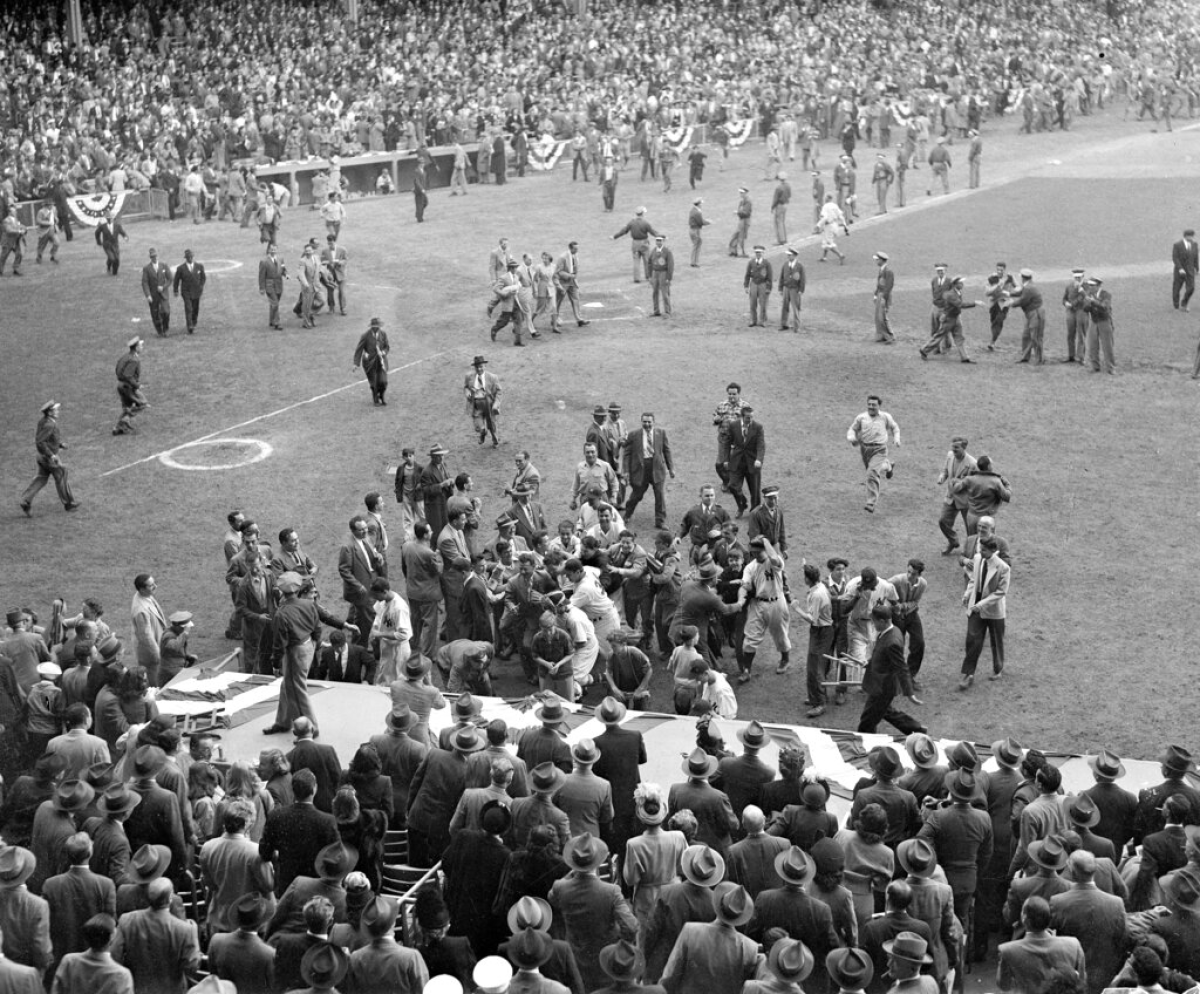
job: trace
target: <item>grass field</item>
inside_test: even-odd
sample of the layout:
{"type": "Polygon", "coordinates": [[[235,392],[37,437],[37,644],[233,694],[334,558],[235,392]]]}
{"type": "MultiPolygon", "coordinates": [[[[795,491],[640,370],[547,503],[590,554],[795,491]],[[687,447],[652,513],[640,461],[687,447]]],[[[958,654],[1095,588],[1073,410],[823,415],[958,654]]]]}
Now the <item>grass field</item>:
{"type": "MultiPolygon", "coordinates": [[[[26,278],[0,282],[4,341],[2,446],[10,496],[0,516],[6,567],[0,579],[4,607],[99,596],[115,629],[126,630],[133,575],[154,572],[164,609],[196,612],[194,649],[217,654],[228,608],[220,546],[226,511],[241,506],[271,535],[292,525],[322,570],[327,600],[337,597],[336,551],[366,491],[392,492],[387,473],[404,445],[447,444],[451,471],[470,470],[489,521],[503,509],[515,450],[528,447],[543,476],[543,501],[551,521],[563,513],[592,405],[619,400],[630,420],[649,408],[669,433],[679,472],[667,498],[674,523],[712,472],[715,441],[709,418],[729,379],[739,380],[767,430],[765,482],[781,484],[794,566],[838,554],[891,576],[913,555],[927,561],[925,720],[936,734],[987,741],[1007,733],[1045,748],[1092,752],[1101,745],[1146,758],[1165,741],[1195,742],[1185,626],[1194,609],[1196,448],[1196,384],[1187,379],[1198,323],[1169,307],[1169,246],[1196,217],[1190,170],[1200,153],[1195,132],[1149,136],[1116,119],[1095,119],[1066,136],[989,135],[984,190],[930,201],[910,173],[908,209],[854,226],[846,266],[817,265],[807,178],[796,176],[791,222],[810,278],[801,336],[748,327],[741,263],[724,256],[740,182],[755,196],[754,241],[769,236],[769,193],[757,148],[737,152],[725,173],[710,167],[701,188],[712,224],[700,270],[687,268],[686,179],[669,194],[624,172],[614,214],[602,214],[599,193],[560,170],[453,198],[435,190],[424,226],[415,224],[408,195],[351,203],[343,240],[351,257],[350,317],[321,317],[314,332],[287,315],[284,331],[270,331],[256,285],[257,235],[228,224],[132,224],[120,277],[108,278],[89,232],[63,249],[61,266],[25,264],[26,278]],[[968,296],[978,296],[995,260],[1034,268],[1048,301],[1047,352],[1052,363],[1066,351],[1059,296],[1074,264],[1104,277],[1115,299],[1119,376],[1092,375],[1077,366],[1013,366],[1020,320],[1011,318],[997,353],[985,353],[986,313],[964,315],[975,367],[916,356],[928,330],[928,275],[939,256],[968,278],[968,296]],[[940,556],[938,471],[953,434],[968,435],[973,453],[990,453],[1015,490],[999,522],[1014,551],[1005,681],[955,692],[965,630],[958,566],[940,556]],[[517,251],[560,253],[572,237],[580,242],[582,300],[592,324],[517,350],[487,341],[486,254],[503,234],[517,251]],[[137,282],[150,245],[175,265],[189,246],[211,271],[197,335],[183,335],[181,305],[169,340],[156,339],[137,282]],[[879,392],[904,431],[896,474],[873,517],[862,512],[862,466],[843,434],[869,392],[879,392]],[[34,469],[32,438],[39,405],[52,396],[63,403],[62,425],[80,512],[66,516],[45,491],[26,521],[16,499],[34,469]],[[628,242],[609,239],[641,202],[676,250],[675,317],[650,321],[648,287],[631,283],[628,242]],[[501,448],[477,447],[462,405],[461,382],[473,354],[483,352],[504,385],[501,448]],[[131,333],[148,336],[143,375],[151,405],[134,438],[109,435],[119,410],[112,369],[131,333]],[[157,455],[199,438],[250,438],[271,446],[271,456],[239,469],[189,471],[164,464],[157,455]],[[359,335],[372,315],[382,317],[393,348],[389,407],[376,409],[350,358],[359,335]],[[901,342],[890,349],[870,343],[874,249],[889,251],[898,280],[892,320],[901,342]]],[[[776,678],[773,651],[760,655],[759,677],[740,693],[742,717],[802,722],[804,626],[796,623],[793,672],[776,678]]],[[[292,209],[283,221],[282,254],[293,268],[303,240],[323,233],[315,213],[292,209]]],[[[173,462],[204,467],[239,462],[243,447],[222,443],[174,451],[173,462]]],[[[829,727],[854,727],[860,698],[821,719],[829,727]]],[[[648,534],[651,507],[644,504],[631,524],[648,534]]],[[[500,663],[500,692],[523,690],[500,663]]]]}

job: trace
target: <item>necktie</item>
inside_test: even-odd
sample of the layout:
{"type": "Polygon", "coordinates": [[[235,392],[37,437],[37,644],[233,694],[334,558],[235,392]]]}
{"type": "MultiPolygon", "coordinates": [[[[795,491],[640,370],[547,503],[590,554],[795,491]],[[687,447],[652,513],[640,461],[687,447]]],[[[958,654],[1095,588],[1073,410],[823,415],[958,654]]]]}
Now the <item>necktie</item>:
{"type": "Polygon", "coordinates": [[[976,592],[976,602],[982,599],[988,573],[988,565],[987,560],[981,560],[980,577],[976,592]]]}
{"type": "Polygon", "coordinates": [[[653,454],[652,435],[650,432],[644,432],[644,458],[651,459],[653,454]]]}

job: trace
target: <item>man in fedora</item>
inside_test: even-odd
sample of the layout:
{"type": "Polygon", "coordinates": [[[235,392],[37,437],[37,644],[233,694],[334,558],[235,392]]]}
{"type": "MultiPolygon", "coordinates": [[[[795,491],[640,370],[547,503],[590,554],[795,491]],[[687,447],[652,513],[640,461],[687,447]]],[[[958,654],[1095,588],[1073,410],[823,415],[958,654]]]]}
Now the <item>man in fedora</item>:
{"type": "Polygon", "coordinates": [[[738,829],[738,820],[732,809],[728,795],[712,786],[710,780],[717,770],[720,761],[697,747],[683,760],[682,769],[688,778],[686,782],[671,785],[668,794],[669,817],[684,809],[691,810],[697,820],[699,828],[695,841],[711,846],[724,856],[732,842],[731,833],[738,829]]]}
{"type": "Polygon", "coordinates": [[[495,896],[499,891],[512,851],[503,843],[513,822],[507,800],[491,799],[484,805],[478,819],[478,827],[457,829],[451,833],[451,841],[440,858],[444,879],[443,891],[455,932],[468,938],[476,955],[481,957],[493,954],[506,934],[504,916],[495,908],[495,896]]]}
{"type": "Polygon", "coordinates": [[[595,714],[604,726],[604,731],[593,739],[598,755],[591,769],[595,776],[609,783],[614,817],[607,838],[614,850],[624,856],[627,841],[638,834],[637,815],[633,795],[640,778],[639,768],[647,762],[647,752],[641,732],[621,727],[627,712],[626,706],[610,695],[602,701],[595,714]]]}
{"type": "Polygon", "coordinates": [[[292,804],[274,808],[268,816],[259,844],[260,856],[264,862],[276,861],[275,891],[278,896],[284,893],[293,880],[302,874],[308,874],[321,850],[339,839],[337,827],[332,815],[317,809],[313,802],[317,787],[316,777],[309,768],[294,772],[291,777],[292,804]]]}
{"type": "Polygon", "coordinates": [[[883,948],[887,955],[888,971],[895,981],[889,990],[898,994],[937,994],[939,986],[936,980],[931,976],[921,974],[922,969],[932,965],[934,959],[927,953],[928,941],[914,932],[901,932],[895,938],[884,943],[883,948]]]}
{"type": "Polygon", "coordinates": [[[920,815],[915,795],[909,790],[897,785],[896,780],[904,769],[895,748],[884,746],[872,750],[868,756],[868,762],[874,775],[874,782],[869,786],[859,789],[854,797],[851,810],[849,824],[853,824],[867,804],[879,804],[887,816],[888,828],[883,840],[891,849],[907,838],[911,838],[920,827],[920,815]]]}
{"type": "Polygon", "coordinates": [[[77,814],[89,806],[94,798],[95,790],[82,779],[63,780],[57,785],[51,798],[40,805],[33,819],[30,848],[36,858],[36,869],[28,884],[31,893],[40,894],[43,883],[51,877],[67,871],[71,864],[66,852],[65,844],[77,831],[75,819],[77,814]]]}
{"type": "Polygon", "coordinates": [[[905,880],[893,880],[887,887],[884,914],[875,916],[861,924],[858,941],[863,951],[870,957],[875,979],[867,981],[866,994],[884,994],[889,988],[888,949],[889,943],[903,933],[915,934],[928,944],[931,939],[930,928],[926,923],[913,917],[908,910],[912,900],[912,889],[905,880]]]}
{"type": "Polygon", "coordinates": [[[837,989],[836,994],[861,994],[870,988],[875,971],[872,961],[864,949],[854,947],[841,947],[830,952],[825,959],[825,967],[833,986],[837,989]]]}
{"type": "Polygon", "coordinates": [[[304,930],[304,908],[314,897],[323,897],[332,904],[336,919],[345,918],[346,892],[342,882],[347,874],[357,865],[359,853],[354,847],[345,845],[339,840],[324,847],[316,857],[312,868],[317,876],[298,876],[290,883],[280,899],[274,913],[264,929],[264,937],[269,940],[276,933],[297,933],[304,930]]]}
{"type": "Polygon", "coordinates": [[[27,882],[36,870],[36,859],[31,851],[19,846],[9,846],[0,852],[0,939],[4,956],[16,963],[35,968],[42,975],[52,962],[52,945],[50,935],[50,914],[48,904],[44,899],[29,892],[27,882]]]}
{"type": "MultiPolygon", "coordinates": [[[[501,385],[496,375],[483,370],[488,361],[483,355],[476,355],[472,362],[473,372],[466,375],[464,381],[464,393],[466,400],[468,413],[471,417],[474,431],[478,434],[481,445],[490,432],[494,447],[499,446],[498,431],[499,400],[501,385]]],[[[519,323],[516,329],[516,341],[520,345],[521,331],[519,323]]]]}
{"type": "Polygon", "coordinates": [[[232,907],[232,917],[237,930],[213,935],[208,946],[208,963],[210,971],[219,978],[234,983],[240,994],[268,994],[275,990],[274,964],[275,950],[261,939],[257,931],[270,915],[270,906],[259,894],[249,893],[242,896],[232,907]]]}
{"type": "Polygon", "coordinates": [[[1080,848],[1091,853],[1098,858],[1105,858],[1116,863],[1116,853],[1111,841],[1094,833],[1093,829],[1100,819],[1100,811],[1088,796],[1081,794],[1067,797],[1062,804],[1071,829],[1078,834],[1080,841],[1080,848]]]}
{"type": "Polygon", "coordinates": [[[1081,793],[1089,797],[1099,810],[1101,818],[1094,828],[1095,833],[1111,841],[1118,855],[1123,854],[1127,844],[1133,834],[1134,822],[1138,806],[1138,797],[1115,782],[1125,777],[1126,770],[1119,756],[1107,748],[1103,749],[1087,760],[1096,784],[1081,793]]]}
{"type": "Polygon", "coordinates": [[[571,839],[562,856],[571,873],[553,884],[548,895],[549,903],[563,923],[565,937],[574,949],[585,990],[593,990],[603,985],[605,977],[599,967],[599,953],[602,948],[621,938],[633,940],[638,933],[638,922],[617,885],[601,881],[596,873],[608,857],[609,849],[601,839],[586,832],[571,839]]]}
{"type": "Polygon", "coordinates": [[[1067,936],[1055,936],[1050,930],[1051,918],[1048,904],[1043,898],[1035,896],[1027,899],[1021,909],[1021,921],[1025,933],[1022,938],[1001,944],[999,948],[997,980],[1001,991],[1015,991],[1019,994],[1043,990],[1050,975],[1060,970],[1074,976],[1082,984],[1087,980],[1083,948],[1075,937],[1067,936]]]}
{"type": "Polygon", "coordinates": [[[806,887],[815,874],[815,863],[799,846],[792,846],[775,857],[775,870],[783,883],[783,887],[764,890],[755,901],[755,919],[750,931],[751,935],[760,939],[772,927],[783,927],[791,937],[800,939],[816,955],[823,959],[828,952],[840,944],[833,923],[832,913],[828,905],[808,894],[806,887]]]}
{"type": "Polygon", "coordinates": [[[657,982],[684,926],[688,922],[706,923],[716,919],[711,892],[725,877],[726,863],[719,853],[707,845],[693,845],[685,849],[680,861],[680,871],[685,879],[662,886],[648,920],[644,922],[641,943],[647,959],[645,978],[648,983],[657,982]]]}
{"type": "Polygon", "coordinates": [[[758,754],[770,741],[765,729],[757,720],[753,720],[736,733],[745,748],[742,756],[729,756],[720,760],[714,778],[715,785],[726,793],[735,816],[740,820],[743,812],[748,805],[758,803],[762,786],[775,780],[777,771],[759,758],[758,754]]]}
{"type": "Polygon", "coordinates": [[[1200,792],[1187,784],[1185,776],[1196,769],[1196,765],[1191,753],[1182,746],[1171,744],[1166,747],[1159,759],[1161,772],[1165,782],[1139,792],[1132,839],[1134,845],[1140,844],[1145,835],[1163,828],[1161,808],[1167,797],[1182,793],[1188,800],[1192,810],[1191,824],[1200,824],[1200,792]]]}
{"type": "Polygon", "coordinates": [[[596,990],[593,994],[633,994],[638,991],[644,994],[665,994],[662,986],[640,983],[645,967],[645,961],[643,955],[635,944],[626,940],[621,940],[603,948],[600,953],[599,960],[600,968],[612,982],[608,985],[596,990]]]}
{"type": "Polygon", "coordinates": [[[179,797],[159,784],[156,779],[167,763],[166,753],[157,746],[140,745],[133,754],[132,774],[133,780],[132,789],[141,796],[141,801],[126,818],[125,829],[131,848],[135,850],[144,845],[165,845],[171,852],[170,875],[181,877],[188,868],[187,851],[179,797]]]}
{"type": "Polygon", "coordinates": [[[979,875],[990,861],[994,846],[991,820],[987,813],[972,806],[971,802],[976,789],[974,774],[959,769],[950,782],[950,805],[931,812],[917,835],[931,843],[953,892],[955,912],[961,924],[969,923],[979,875]]]}
{"type": "Polygon", "coordinates": [[[562,701],[556,695],[547,694],[542,704],[534,709],[533,714],[541,723],[540,727],[525,729],[518,741],[517,755],[531,770],[544,762],[551,762],[565,773],[569,773],[572,768],[571,750],[567,744],[562,730],[566,712],[562,706],[562,701]]]}
{"type": "Polygon", "coordinates": [[[177,919],[170,911],[175,889],[170,880],[160,877],[147,886],[148,907],[123,914],[120,918],[112,949],[113,958],[128,968],[136,979],[136,991],[183,994],[189,985],[188,977],[198,970],[201,960],[195,922],[177,919]]]}
{"type": "Polygon", "coordinates": [[[683,641],[681,631],[689,625],[694,626],[699,632],[696,648],[712,668],[718,667],[710,635],[710,624],[716,619],[739,612],[744,606],[745,598],[739,597],[734,603],[727,603],[716,591],[717,582],[721,575],[721,568],[707,557],[698,567],[694,577],[690,577],[682,583],[679,594],[679,603],[668,630],[669,639],[677,645],[683,641]]]}
{"type": "Polygon", "coordinates": [[[905,749],[915,766],[903,774],[897,782],[900,787],[912,792],[918,805],[925,804],[926,798],[943,799],[947,793],[945,782],[949,767],[939,762],[939,748],[932,738],[924,732],[916,732],[908,735],[905,741],[905,749]]]}
{"type": "Polygon", "coordinates": [[[58,421],[61,405],[54,399],[42,405],[40,409],[42,416],[37,425],[35,434],[38,474],[25,490],[20,499],[20,507],[26,516],[31,516],[31,505],[33,499],[53,477],[59,499],[67,511],[74,511],[80,504],[75,499],[69,484],[67,468],[62,463],[59,453],[68,446],[62,441],[58,421]]]}
{"type": "Polygon", "coordinates": [[[767,958],[767,975],[761,980],[747,981],[743,988],[743,994],[803,994],[801,984],[812,972],[815,962],[813,955],[802,942],[789,938],[783,938],[774,943],[767,958]]]}
{"type": "Polygon", "coordinates": [[[961,925],[954,913],[953,893],[949,885],[933,879],[938,867],[936,853],[928,840],[915,838],[900,843],[896,851],[896,859],[906,876],[905,880],[911,891],[909,914],[928,925],[931,937],[930,952],[933,957],[933,974],[940,982],[945,978],[950,966],[950,955],[953,951],[957,961],[957,949],[963,933],[961,925]]]}
{"type": "Polygon", "coordinates": [[[440,444],[434,444],[429,451],[429,461],[420,473],[415,496],[420,498],[423,503],[424,516],[430,528],[435,543],[447,521],[447,501],[450,493],[454,488],[454,479],[445,463],[445,457],[450,451],[440,444]]]}
{"type": "Polygon", "coordinates": [[[661,980],[662,985],[669,994],[685,994],[703,989],[708,994],[740,994],[746,981],[752,979],[758,959],[758,944],[737,930],[755,917],[756,905],[742,886],[723,882],[714,889],[711,899],[716,919],[711,923],[690,922],[684,925],[667,962],[661,980]]]}
{"type": "MultiPolygon", "coordinates": [[[[551,938],[550,931],[553,920],[553,912],[547,900],[526,895],[518,900],[508,911],[506,921],[510,933],[513,938],[500,944],[497,955],[511,959],[509,952],[515,939],[525,930],[532,929],[542,933],[549,941],[552,955],[538,968],[546,979],[561,984],[574,993],[584,990],[573,948],[564,940],[551,938]]],[[[603,950],[600,961],[603,967],[603,950]]]]}
{"type": "Polygon", "coordinates": [[[1172,874],[1168,881],[1164,896],[1170,914],[1156,920],[1150,927],[1151,932],[1160,936],[1165,940],[1172,969],[1194,975],[1200,972],[1200,876],[1189,867],[1172,874]]]}
{"type": "Polygon", "coordinates": [[[1053,897],[1070,889],[1071,884],[1060,875],[1068,864],[1068,856],[1061,837],[1056,834],[1037,840],[1030,845],[1028,856],[1034,872],[1030,875],[1028,867],[1025,876],[1015,878],[1010,885],[1003,911],[1003,925],[1014,929],[1014,935],[1020,936],[1021,910],[1029,897],[1040,897],[1048,903],[1053,897]]]}
{"type": "Polygon", "coordinates": [[[423,867],[433,866],[450,843],[449,825],[460,798],[466,788],[467,756],[483,748],[482,738],[475,728],[462,728],[453,737],[451,750],[433,749],[420,764],[412,781],[407,815],[409,826],[409,861],[411,865],[423,867]]]}
{"type": "Polygon", "coordinates": [[[296,994],[315,994],[322,991],[336,991],[337,986],[346,977],[349,966],[349,955],[342,947],[329,942],[323,942],[313,946],[306,951],[300,964],[300,974],[307,987],[296,992],[296,994]]]}
{"type": "Polygon", "coordinates": [[[387,335],[383,330],[381,320],[376,317],[371,319],[369,327],[360,337],[353,355],[352,368],[357,369],[361,366],[371,389],[373,404],[377,406],[386,406],[385,396],[388,385],[388,355],[390,347],[387,335]]]}
{"type": "Polygon", "coordinates": [[[543,975],[540,970],[550,959],[553,953],[551,941],[547,935],[535,928],[526,928],[517,933],[506,945],[508,958],[517,971],[506,989],[515,994],[569,994],[569,989],[562,984],[543,975]]]}
{"type": "Polygon", "coordinates": [[[346,989],[358,991],[388,990],[402,992],[415,992],[421,990],[430,977],[420,952],[397,943],[394,934],[399,905],[394,897],[377,896],[362,911],[361,920],[362,928],[370,939],[369,944],[350,953],[346,989]]]}
{"type": "Polygon", "coordinates": [[[141,796],[123,783],[110,785],[104,789],[97,803],[97,816],[87,819],[83,829],[91,836],[93,845],[89,866],[96,873],[109,879],[117,886],[124,883],[131,850],[124,826],[127,816],[141,801],[141,796]]]}
{"type": "Polygon", "coordinates": [[[1078,850],[1070,855],[1069,868],[1075,883],[1069,890],[1050,898],[1051,927],[1057,936],[1075,936],[1083,948],[1087,970],[1087,987],[1089,994],[1099,994],[1120,970],[1126,954],[1128,941],[1124,904],[1120,898],[1099,890],[1095,885],[1096,859],[1088,850],[1078,850]]]}
{"type": "Polygon", "coordinates": [[[565,780],[565,775],[559,767],[550,762],[544,762],[530,769],[529,774],[530,796],[515,799],[512,803],[511,845],[514,851],[526,847],[530,834],[535,828],[546,826],[555,833],[561,849],[565,849],[570,840],[569,821],[567,815],[554,804],[553,799],[565,780]]]}
{"type": "Polygon", "coordinates": [[[573,768],[555,797],[555,804],[568,815],[572,837],[587,834],[602,838],[609,838],[614,815],[611,785],[593,772],[593,766],[601,755],[593,739],[583,737],[572,746],[573,768]]]}
{"type": "Polygon", "coordinates": [[[86,833],[80,832],[69,837],[62,847],[70,865],[68,870],[45,880],[42,891],[50,910],[51,938],[55,963],[59,962],[69,953],[81,952],[89,948],[83,930],[86,922],[97,914],[116,915],[116,889],[112,881],[91,871],[88,865],[93,849],[90,837],[86,833]]]}
{"type": "Polygon", "coordinates": [[[993,849],[991,860],[981,872],[977,886],[974,937],[975,960],[979,962],[986,960],[990,933],[1001,929],[1001,915],[1007,887],[1007,869],[1013,856],[1012,809],[1015,792],[1022,779],[1018,769],[1024,754],[1022,745],[1010,737],[993,742],[991,751],[998,768],[989,774],[987,785],[987,810],[992,821],[993,849]]]}

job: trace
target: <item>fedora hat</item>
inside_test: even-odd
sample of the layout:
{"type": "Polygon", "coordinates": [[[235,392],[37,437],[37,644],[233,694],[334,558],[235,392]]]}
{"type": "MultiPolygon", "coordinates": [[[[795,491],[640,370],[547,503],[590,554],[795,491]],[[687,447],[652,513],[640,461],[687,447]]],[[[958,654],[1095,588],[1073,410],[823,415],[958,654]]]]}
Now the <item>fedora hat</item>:
{"type": "Polygon", "coordinates": [[[685,849],[680,861],[681,871],[685,879],[697,886],[711,888],[724,879],[725,873],[725,861],[719,852],[704,844],[696,844],[685,849]]]}
{"type": "Polygon", "coordinates": [[[1029,844],[1028,851],[1029,858],[1039,866],[1057,872],[1064,868],[1068,859],[1068,855],[1061,838],[1055,834],[1029,844]]]}
{"type": "Polygon", "coordinates": [[[36,869],[37,863],[35,855],[28,849],[18,846],[11,846],[0,852],[0,889],[13,889],[25,883],[36,869]]]}
{"type": "Polygon", "coordinates": [[[779,853],[774,860],[774,869],[784,883],[796,885],[802,885],[812,878],[815,872],[815,866],[813,862],[803,849],[798,846],[793,845],[779,853]]]}
{"type": "Polygon", "coordinates": [[[615,725],[620,723],[628,712],[626,706],[616,699],[610,696],[604,699],[596,712],[596,716],[604,725],[615,725]]]}
{"type": "Polygon", "coordinates": [[[594,741],[590,738],[583,738],[574,744],[571,751],[573,760],[582,765],[592,765],[600,758],[600,753],[594,741]]]}
{"type": "Polygon", "coordinates": [[[1023,746],[1018,742],[1010,737],[997,741],[992,744],[991,750],[998,764],[1003,767],[1012,769],[1018,767],[1024,754],[1023,746]]]}
{"type": "Polygon", "coordinates": [[[115,763],[99,762],[89,765],[83,773],[84,778],[88,784],[95,788],[97,792],[101,792],[112,783],[115,763]]]}
{"type": "Polygon", "coordinates": [[[390,898],[379,894],[366,904],[361,913],[361,923],[372,936],[383,936],[393,931],[399,910],[399,904],[390,898]]]}
{"type": "Polygon", "coordinates": [[[565,775],[560,768],[551,762],[543,762],[529,772],[529,783],[532,790],[542,793],[554,793],[561,787],[565,780],[565,775]]]}
{"type": "Polygon", "coordinates": [[[595,871],[609,856],[609,849],[606,843],[587,831],[570,840],[562,856],[563,860],[571,869],[583,872],[595,871]]]}
{"type": "Polygon", "coordinates": [[[963,768],[954,772],[949,779],[949,790],[952,800],[969,803],[976,796],[977,782],[974,774],[963,768]]]}
{"type": "Polygon", "coordinates": [[[715,562],[707,561],[698,566],[698,575],[701,580],[710,580],[717,579],[721,574],[721,569],[715,562]]]}
{"type": "Polygon", "coordinates": [[[331,877],[344,878],[358,863],[358,851],[352,846],[348,846],[339,841],[329,844],[320,850],[314,862],[314,868],[317,875],[321,877],[331,877]]]}
{"type": "Polygon", "coordinates": [[[939,756],[937,745],[931,737],[924,733],[917,732],[909,735],[905,741],[905,749],[915,765],[919,768],[927,769],[937,765],[939,756]]]}
{"type": "Polygon", "coordinates": [[[804,943],[796,939],[786,938],[778,941],[772,946],[768,958],[768,967],[773,974],[785,983],[798,983],[808,977],[814,966],[814,956],[804,943]]]}
{"type": "Polygon", "coordinates": [[[473,753],[486,747],[475,726],[471,725],[459,729],[451,738],[451,743],[454,751],[461,753],[473,753]]]}
{"type": "Polygon", "coordinates": [[[90,784],[78,779],[65,780],[57,786],[52,799],[53,807],[57,811],[70,813],[78,811],[88,806],[95,797],[95,790],[90,784]]]}
{"type": "Polygon", "coordinates": [[[256,930],[267,919],[270,908],[267,902],[259,893],[248,893],[239,898],[233,906],[233,916],[239,928],[249,931],[256,930]]]}
{"type": "Polygon", "coordinates": [[[454,715],[458,718],[468,718],[480,713],[481,707],[470,693],[463,693],[456,700],[454,704],[454,715]]]}
{"type": "Polygon", "coordinates": [[[752,918],[754,911],[753,899],[743,886],[729,882],[724,882],[717,885],[713,891],[712,900],[717,919],[721,922],[734,927],[742,926],[752,918]]]}
{"type": "Polygon", "coordinates": [[[956,743],[947,750],[947,756],[953,765],[972,772],[979,768],[979,759],[976,749],[970,742],[961,741],[956,743]]]}
{"type": "Polygon", "coordinates": [[[425,657],[418,653],[409,657],[405,664],[405,676],[412,678],[419,678],[423,676],[426,671],[426,662],[425,657]]]}
{"type": "Polygon", "coordinates": [[[137,778],[149,778],[154,777],[166,766],[167,758],[165,752],[157,746],[143,745],[137,748],[133,755],[133,762],[132,773],[137,778]]]}
{"type": "Polygon", "coordinates": [[[1186,867],[1168,876],[1164,889],[1166,899],[1173,904],[1192,911],[1200,910],[1200,880],[1192,870],[1186,867]]]}
{"type": "Polygon", "coordinates": [[[747,748],[760,749],[768,743],[768,737],[762,725],[756,720],[752,720],[746,727],[738,731],[737,736],[747,748]]]}
{"type": "Polygon", "coordinates": [[[347,971],[349,963],[349,955],[341,947],[329,942],[322,942],[311,947],[304,953],[300,967],[301,975],[305,983],[316,989],[331,989],[341,982],[347,971]]]}
{"type": "Polygon", "coordinates": [[[936,853],[931,844],[924,839],[916,838],[902,841],[897,847],[896,854],[901,866],[908,874],[923,878],[931,877],[935,872],[937,865],[936,853]]]}
{"type": "Polygon", "coordinates": [[[275,583],[276,589],[282,593],[295,593],[299,591],[303,585],[304,580],[298,572],[292,571],[285,571],[279,575],[275,583]]]}
{"type": "Polygon", "coordinates": [[[1101,813],[1098,807],[1090,797],[1085,794],[1071,795],[1065,799],[1063,807],[1073,825],[1077,827],[1090,828],[1098,824],[1101,819],[1101,813]]]}
{"type": "Polygon", "coordinates": [[[531,928],[519,931],[507,945],[507,956],[518,969],[535,970],[548,961],[554,951],[549,939],[543,932],[531,928]]]}
{"type": "Polygon", "coordinates": [[[396,731],[405,731],[410,727],[412,715],[411,710],[407,704],[393,705],[392,710],[386,715],[385,722],[389,728],[396,731]]]}
{"type": "Polygon", "coordinates": [[[515,935],[525,929],[533,929],[547,933],[553,921],[553,911],[546,900],[527,895],[520,898],[507,912],[507,924],[511,934],[515,935]]]}
{"type": "Polygon", "coordinates": [[[645,966],[644,958],[635,944],[623,939],[615,943],[603,947],[598,956],[600,968],[607,976],[617,982],[625,982],[636,981],[643,973],[645,966]]]}
{"type": "Polygon", "coordinates": [[[1099,781],[1112,782],[1125,776],[1126,770],[1120,758],[1116,753],[1104,748],[1096,755],[1089,758],[1088,763],[1093,772],[1094,778],[1099,781]]]}
{"type": "Polygon", "coordinates": [[[904,931],[897,934],[894,939],[883,943],[883,950],[891,955],[904,960],[925,965],[933,964],[933,957],[928,954],[928,941],[913,932],[904,931]]]}
{"type": "Polygon", "coordinates": [[[683,771],[689,778],[707,779],[715,773],[719,764],[717,759],[697,747],[686,757],[681,765],[683,771]]]}
{"type": "Polygon", "coordinates": [[[852,991],[862,991],[870,984],[874,976],[874,967],[870,955],[861,948],[851,947],[841,947],[828,953],[825,961],[826,969],[831,979],[841,990],[852,991]]]}
{"type": "Polygon", "coordinates": [[[544,724],[559,724],[565,719],[566,712],[559,697],[553,693],[549,693],[546,700],[533,710],[533,716],[544,724]]]}
{"type": "Polygon", "coordinates": [[[147,884],[163,876],[171,862],[171,849],[165,845],[144,844],[131,857],[128,867],[127,874],[131,882],[139,884],[147,884]]]}
{"type": "Polygon", "coordinates": [[[873,749],[868,761],[871,768],[877,775],[889,779],[893,779],[903,771],[903,766],[895,749],[890,746],[884,746],[873,749]]]}
{"type": "Polygon", "coordinates": [[[105,788],[101,794],[98,804],[98,809],[103,816],[130,812],[140,804],[142,799],[140,794],[129,789],[125,783],[115,783],[105,788]]]}
{"type": "Polygon", "coordinates": [[[447,449],[439,443],[432,446],[429,451],[429,456],[443,456],[449,454],[449,450],[447,449]]]}
{"type": "MultiPolygon", "coordinates": [[[[481,355],[474,355],[471,365],[476,366],[488,364],[489,360],[485,357],[481,355]]],[[[517,263],[518,267],[519,263],[517,263]]]]}
{"type": "Polygon", "coordinates": [[[1195,767],[1195,762],[1190,752],[1186,749],[1177,745],[1168,745],[1159,760],[1161,765],[1173,773],[1182,774],[1192,771],[1195,767]]]}

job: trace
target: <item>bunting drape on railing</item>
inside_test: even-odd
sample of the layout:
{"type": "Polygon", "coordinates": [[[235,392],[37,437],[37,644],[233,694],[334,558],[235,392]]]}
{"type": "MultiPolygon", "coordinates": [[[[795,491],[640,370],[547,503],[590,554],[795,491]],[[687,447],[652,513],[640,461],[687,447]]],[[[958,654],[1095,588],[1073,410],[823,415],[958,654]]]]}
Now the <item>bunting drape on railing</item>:
{"type": "Polygon", "coordinates": [[[664,144],[668,145],[678,152],[689,146],[695,129],[689,125],[663,130],[661,137],[664,144]]]}
{"type": "Polygon", "coordinates": [[[753,129],[753,119],[745,119],[740,121],[728,121],[724,126],[729,135],[729,145],[732,147],[737,147],[743,144],[749,137],[753,129]]]}
{"type": "Polygon", "coordinates": [[[528,147],[529,164],[534,170],[545,171],[552,169],[562,155],[569,142],[565,140],[556,140],[550,134],[545,134],[538,140],[530,143],[528,147]]]}
{"type": "Polygon", "coordinates": [[[110,211],[115,216],[120,214],[127,196],[127,191],[68,197],[67,201],[73,220],[82,225],[96,227],[110,211]]]}

